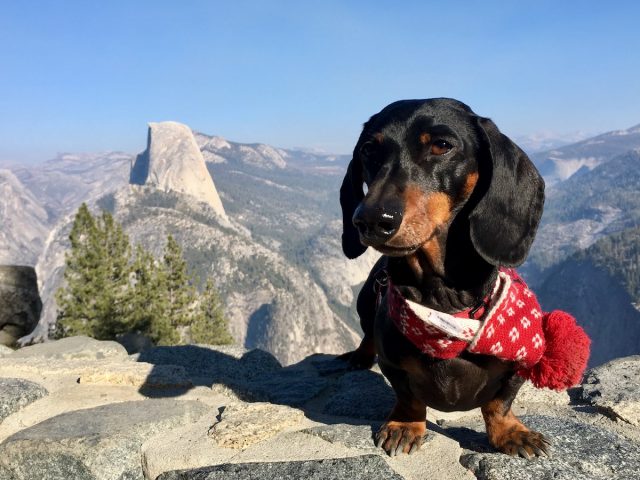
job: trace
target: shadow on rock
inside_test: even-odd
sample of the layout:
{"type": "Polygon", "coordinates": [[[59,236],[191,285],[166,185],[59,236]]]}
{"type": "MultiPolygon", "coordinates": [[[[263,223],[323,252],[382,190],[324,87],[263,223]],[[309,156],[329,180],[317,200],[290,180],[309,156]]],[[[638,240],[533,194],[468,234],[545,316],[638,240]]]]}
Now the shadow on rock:
{"type": "Polygon", "coordinates": [[[237,346],[223,346],[188,345],[149,348],[139,354],[138,361],[152,364],[153,368],[145,385],[139,391],[144,395],[152,398],[179,396],[195,386],[207,386],[224,393],[231,393],[244,402],[266,402],[294,407],[302,410],[308,418],[333,423],[328,417],[348,417],[353,424],[362,419],[361,424],[378,425],[386,416],[393,406],[395,399],[394,393],[381,374],[371,370],[349,371],[346,363],[331,355],[318,354],[309,356],[297,364],[283,367],[273,355],[261,350],[246,350],[237,346]],[[168,371],[180,369],[188,382],[184,384],[152,378],[156,375],[163,376],[168,371]]]}

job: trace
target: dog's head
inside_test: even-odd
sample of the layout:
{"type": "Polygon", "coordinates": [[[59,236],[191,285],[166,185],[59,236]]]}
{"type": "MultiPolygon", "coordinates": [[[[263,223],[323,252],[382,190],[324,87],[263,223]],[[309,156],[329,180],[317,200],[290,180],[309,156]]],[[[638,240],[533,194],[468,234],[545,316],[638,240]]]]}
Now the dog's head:
{"type": "Polygon", "coordinates": [[[542,213],[544,198],[544,182],[526,154],[500,131],[491,120],[478,116],[466,105],[455,100],[442,98],[425,100],[405,100],[390,104],[366,123],[358,141],[340,191],[340,198],[343,214],[343,250],[347,257],[356,258],[370,246],[389,256],[404,256],[414,252],[448,227],[457,215],[466,215],[472,246],[491,265],[516,266],[524,261],[531,245],[542,213]]]}

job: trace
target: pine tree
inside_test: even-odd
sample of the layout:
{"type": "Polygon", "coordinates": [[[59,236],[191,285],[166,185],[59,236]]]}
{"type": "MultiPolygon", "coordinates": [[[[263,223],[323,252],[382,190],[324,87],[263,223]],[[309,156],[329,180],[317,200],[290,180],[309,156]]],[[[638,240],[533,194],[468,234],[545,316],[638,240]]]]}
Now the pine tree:
{"type": "Polygon", "coordinates": [[[93,217],[86,205],[82,204],[77,213],[70,234],[71,250],[66,254],[65,285],[56,294],[58,305],[58,319],[54,337],[83,334],[99,339],[114,339],[120,334],[134,332],[149,336],[157,345],[173,345],[187,341],[214,344],[232,343],[218,294],[211,280],[207,282],[204,292],[198,297],[179,244],[169,235],[162,260],[158,261],[141,246],[137,246],[133,258],[128,237],[110,213],[103,211],[99,217],[93,217]]]}
{"type": "Polygon", "coordinates": [[[222,305],[217,291],[211,279],[208,279],[204,291],[202,292],[199,307],[190,328],[191,342],[196,343],[216,345],[233,343],[234,341],[228,330],[228,322],[224,315],[222,305]]]}
{"type": "Polygon", "coordinates": [[[191,322],[191,318],[193,315],[193,306],[195,302],[195,291],[191,283],[191,279],[187,271],[186,263],[184,259],[182,249],[173,236],[168,235],[163,260],[164,272],[166,279],[166,288],[168,304],[168,316],[172,324],[175,328],[188,326],[191,322]]]}
{"type": "Polygon", "coordinates": [[[89,211],[87,205],[83,202],[77,213],[69,237],[72,250],[65,255],[66,267],[64,274],[66,287],[59,289],[56,294],[58,313],[54,337],[79,334],[92,335],[92,326],[96,320],[97,313],[95,308],[96,286],[101,281],[95,276],[102,256],[98,248],[97,237],[97,227],[94,218],[89,211]]]}
{"type": "Polygon", "coordinates": [[[129,242],[121,227],[113,221],[112,215],[105,211],[98,220],[92,216],[86,204],[82,204],[76,215],[69,238],[71,243],[71,250],[66,255],[66,267],[64,275],[66,286],[58,290],[56,297],[58,304],[58,320],[57,335],[73,335],[84,334],[100,339],[109,339],[127,330],[127,320],[124,306],[129,278],[129,242]]]}
{"type": "Polygon", "coordinates": [[[103,211],[98,223],[99,238],[102,243],[105,255],[101,264],[106,279],[101,298],[104,302],[101,309],[104,314],[102,321],[96,325],[95,338],[102,339],[112,339],[118,334],[125,333],[131,330],[132,324],[128,307],[128,293],[130,286],[130,271],[131,247],[128,237],[124,232],[121,225],[115,222],[111,213],[103,211]]]}
{"type": "Polygon", "coordinates": [[[159,267],[153,256],[140,245],[137,245],[135,259],[132,265],[133,283],[130,289],[129,304],[132,331],[143,334],[148,335],[156,345],[172,345],[178,343],[179,337],[168,316],[168,302],[166,294],[166,280],[163,269],[159,267]]]}

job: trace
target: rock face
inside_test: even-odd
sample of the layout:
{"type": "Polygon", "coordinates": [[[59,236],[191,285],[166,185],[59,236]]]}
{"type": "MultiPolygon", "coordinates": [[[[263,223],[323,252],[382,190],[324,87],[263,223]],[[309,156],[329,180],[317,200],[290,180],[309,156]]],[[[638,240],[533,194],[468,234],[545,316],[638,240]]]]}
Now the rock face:
{"type": "MultiPolygon", "coordinates": [[[[464,412],[430,423],[422,448],[414,454],[389,457],[374,445],[373,436],[388,412],[394,394],[378,371],[349,372],[345,364],[329,355],[313,355],[294,365],[282,367],[270,353],[233,346],[159,347],[128,357],[110,342],[95,342],[82,337],[48,343],[47,349],[30,348],[3,356],[0,367],[0,480],[47,479],[115,480],[136,479],[248,479],[257,480],[319,478],[378,480],[435,478],[439,480],[483,479],[518,480],[553,478],[571,480],[640,478],[640,428],[631,421],[615,421],[608,406],[594,409],[580,402],[615,401],[617,392],[624,391],[624,401],[636,402],[640,388],[635,374],[640,370],[640,357],[629,357],[588,372],[587,382],[567,396],[527,388],[513,408],[528,426],[547,435],[553,443],[552,457],[526,460],[497,453],[489,446],[479,412],[464,412]],[[157,371],[181,371],[187,383],[180,385],[168,383],[145,389],[145,379],[127,383],[137,365],[151,377],[157,371]],[[104,372],[101,384],[85,383],[89,370],[104,372]]],[[[441,412],[431,412],[429,418],[445,418],[441,412]]]]}
{"type": "Polygon", "coordinates": [[[626,480],[640,477],[640,447],[637,442],[630,441],[622,436],[597,427],[572,421],[545,416],[525,416],[521,419],[534,430],[541,431],[554,440],[554,450],[551,458],[530,461],[523,459],[517,459],[495,453],[480,453],[464,455],[462,464],[471,469],[480,480],[536,480],[545,478],[561,480],[626,480]]]}
{"type": "Polygon", "coordinates": [[[46,210],[39,202],[33,193],[29,191],[11,171],[0,169],[0,197],[2,201],[0,205],[0,250],[0,264],[10,263],[15,264],[34,265],[36,260],[42,249],[49,229],[49,217],[46,210]]]}
{"type": "Polygon", "coordinates": [[[582,399],[593,405],[605,414],[636,426],[640,426],[640,386],[640,356],[636,355],[615,360],[589,371],[582,386],[582,399]]]}
{"type": "Polygon", "coordinates": [[[207,412],[207,407],[198,401],[180,401],[168,399],[156,399],[144,401],[117,403],[59,415],[10,436],[0,446],[0,478],[30,479],[34,478],[69,479],[120,478],[143,479],[139,451],[141,444],[147,439],[164,430],[197,420],[207,412]],[[3,476],[3,470],[10,473],[11,477],[3,476]]]}
{"type": "Polygon", "coordinates": [[[191,130],[188,126],[175,122],[149,123],[147,149],[136,158],[131,170],[130,183],[142,185],[150,185],[165,191],[172,191],[190,195],[211,206],[221,217],[226,219],[226,215],[221,201],[212,179],[206,167],[205,161],[191,130]]]}
{"type": "Polygon", "coordinates": [[[5,378],[0,378],[0,423],[8,416],[47,394],[47,390],[36,383],[21,379],[5,378]]]}
{"type": "Polygon", "coordinates": [[[617,279],[603,268],[586,259],[581,261],[568,260],[559,264],[543,285],[535,291],[544,310],[560,309],[571,313],[585,330],[592,340],[591,353],[589,360],[589,366],[597,366],[620,356],[632,355],[639,353],[640,337],[640,312],[633,307],[633,299],[617,279]]]}
{"type": "Polygon", "coordinates": [[[38,323],[40,316],[42,305],[38,291],[37,279],[35,271],[32,267],[20,266],[0,266],[0,344],[13,346],[19,338],[32,332],[38,323]]]}

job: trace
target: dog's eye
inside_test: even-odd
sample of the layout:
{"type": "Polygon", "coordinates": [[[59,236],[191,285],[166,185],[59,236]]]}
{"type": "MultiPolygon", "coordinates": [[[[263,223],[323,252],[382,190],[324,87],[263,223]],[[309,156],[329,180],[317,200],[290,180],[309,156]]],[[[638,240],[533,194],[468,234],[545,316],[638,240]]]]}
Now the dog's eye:
{"type": "Polygon", "coordinates": [[[444,140],[435,140],[431,145],[430,152],[435,155],[442,155],[448,153],[453,147],[452,145],[444,140]]]}
{"type": "Polygon", "coordinates": [[[372,142],[366,142],[361,146],[360,150],[360,154],[365,157],[370,157],[374,152],[375,148],[372,142]]]}

